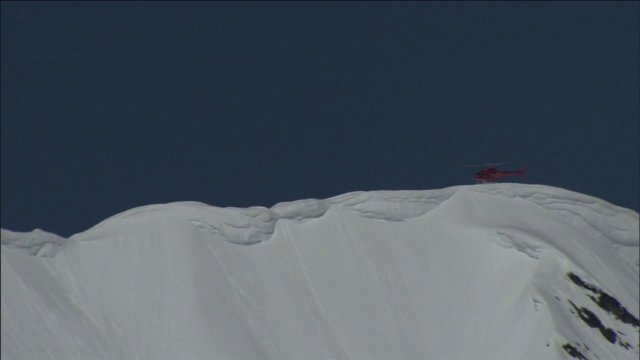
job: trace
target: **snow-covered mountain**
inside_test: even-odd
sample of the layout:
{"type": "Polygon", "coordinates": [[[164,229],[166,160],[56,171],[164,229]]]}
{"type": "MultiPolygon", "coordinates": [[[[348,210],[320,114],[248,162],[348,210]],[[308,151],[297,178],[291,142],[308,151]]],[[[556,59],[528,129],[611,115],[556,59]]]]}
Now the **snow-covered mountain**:
{"type": "Polygon", "coordinates": [[[68,240],[39,230],[27,234],[2,230],[1,359],[574,359],[637,359],[639,355],[639,214],[588,196],[553,187],[511,184],[491,184],[422,191],[355,192],[324,200],[311,199],[277,204],[271,208],[220,208],[190,201],[136,208],[117,215],[68,240]]]}

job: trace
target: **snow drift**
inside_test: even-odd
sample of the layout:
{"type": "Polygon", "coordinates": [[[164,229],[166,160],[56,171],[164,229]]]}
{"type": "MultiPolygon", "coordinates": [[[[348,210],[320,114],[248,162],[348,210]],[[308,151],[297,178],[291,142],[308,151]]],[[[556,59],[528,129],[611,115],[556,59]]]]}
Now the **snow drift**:
{"type": "Polygon", "coordinates": [[[427,359],[638,359],[639,262],[638,213],[588,196],[553,187],[509,184],[452,187],[440,190],[355,192],[323,200],[312,199],[277,204],[270,208],[219,208],[192,201],[136,208],[110,218],[84,232],[66,239],[38,230],[27,234],[2,230],[2,359],[15,359],[427,359]]]}

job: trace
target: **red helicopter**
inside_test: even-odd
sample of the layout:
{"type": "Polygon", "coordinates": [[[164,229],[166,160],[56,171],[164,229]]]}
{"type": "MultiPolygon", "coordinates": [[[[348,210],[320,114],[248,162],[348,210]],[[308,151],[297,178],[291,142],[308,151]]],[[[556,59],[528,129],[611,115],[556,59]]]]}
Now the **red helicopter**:
{"type": "Polygon", "coordinates": [[[526,165],[523,165],[521,169],[517,170],[509,171],[501,171],[494,167],[485,168],[479,171],[471,177],[478,182],[482,183],[489,182],[497,182],[501,177],[515,175],[519,175],[524,176],[525,174],[526,165]]]}

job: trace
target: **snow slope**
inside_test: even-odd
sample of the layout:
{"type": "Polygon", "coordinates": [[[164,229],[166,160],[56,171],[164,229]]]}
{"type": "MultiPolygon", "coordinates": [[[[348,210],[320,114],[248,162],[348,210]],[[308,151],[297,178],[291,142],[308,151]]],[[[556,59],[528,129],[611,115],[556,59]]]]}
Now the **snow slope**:
{"type": "Polygon", "coordinates": [[[126,211],[66,240],[39,230],[20,234],[2,229],[2,359],[500,359],[638,359],[639,259],[638,214],[589,196],[547,186],[508,184],[450,187],[442,190],[354,192],[323,200],[310,199],[277,204],[271,208],[220,208],[192,202],[145,206],[126,211]]]}

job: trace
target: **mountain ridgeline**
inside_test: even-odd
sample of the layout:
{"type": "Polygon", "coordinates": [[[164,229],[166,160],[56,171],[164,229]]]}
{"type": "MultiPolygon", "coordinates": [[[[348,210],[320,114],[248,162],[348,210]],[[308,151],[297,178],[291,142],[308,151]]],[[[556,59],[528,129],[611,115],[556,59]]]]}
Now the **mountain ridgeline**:
{"type": "Polygon", "coordinates": [[[23,234],[2,229],[2,359],[369,359],[637,359],[639,355],[639,214],[589,196],[549,186],[516,184],[491,184],[430,190],[354,192],[323,200],[311,199],[276,204],[272,207],[222,208],[191,201],[140,207],[121,213],[67,239],[39,230],[23,234]]]}

